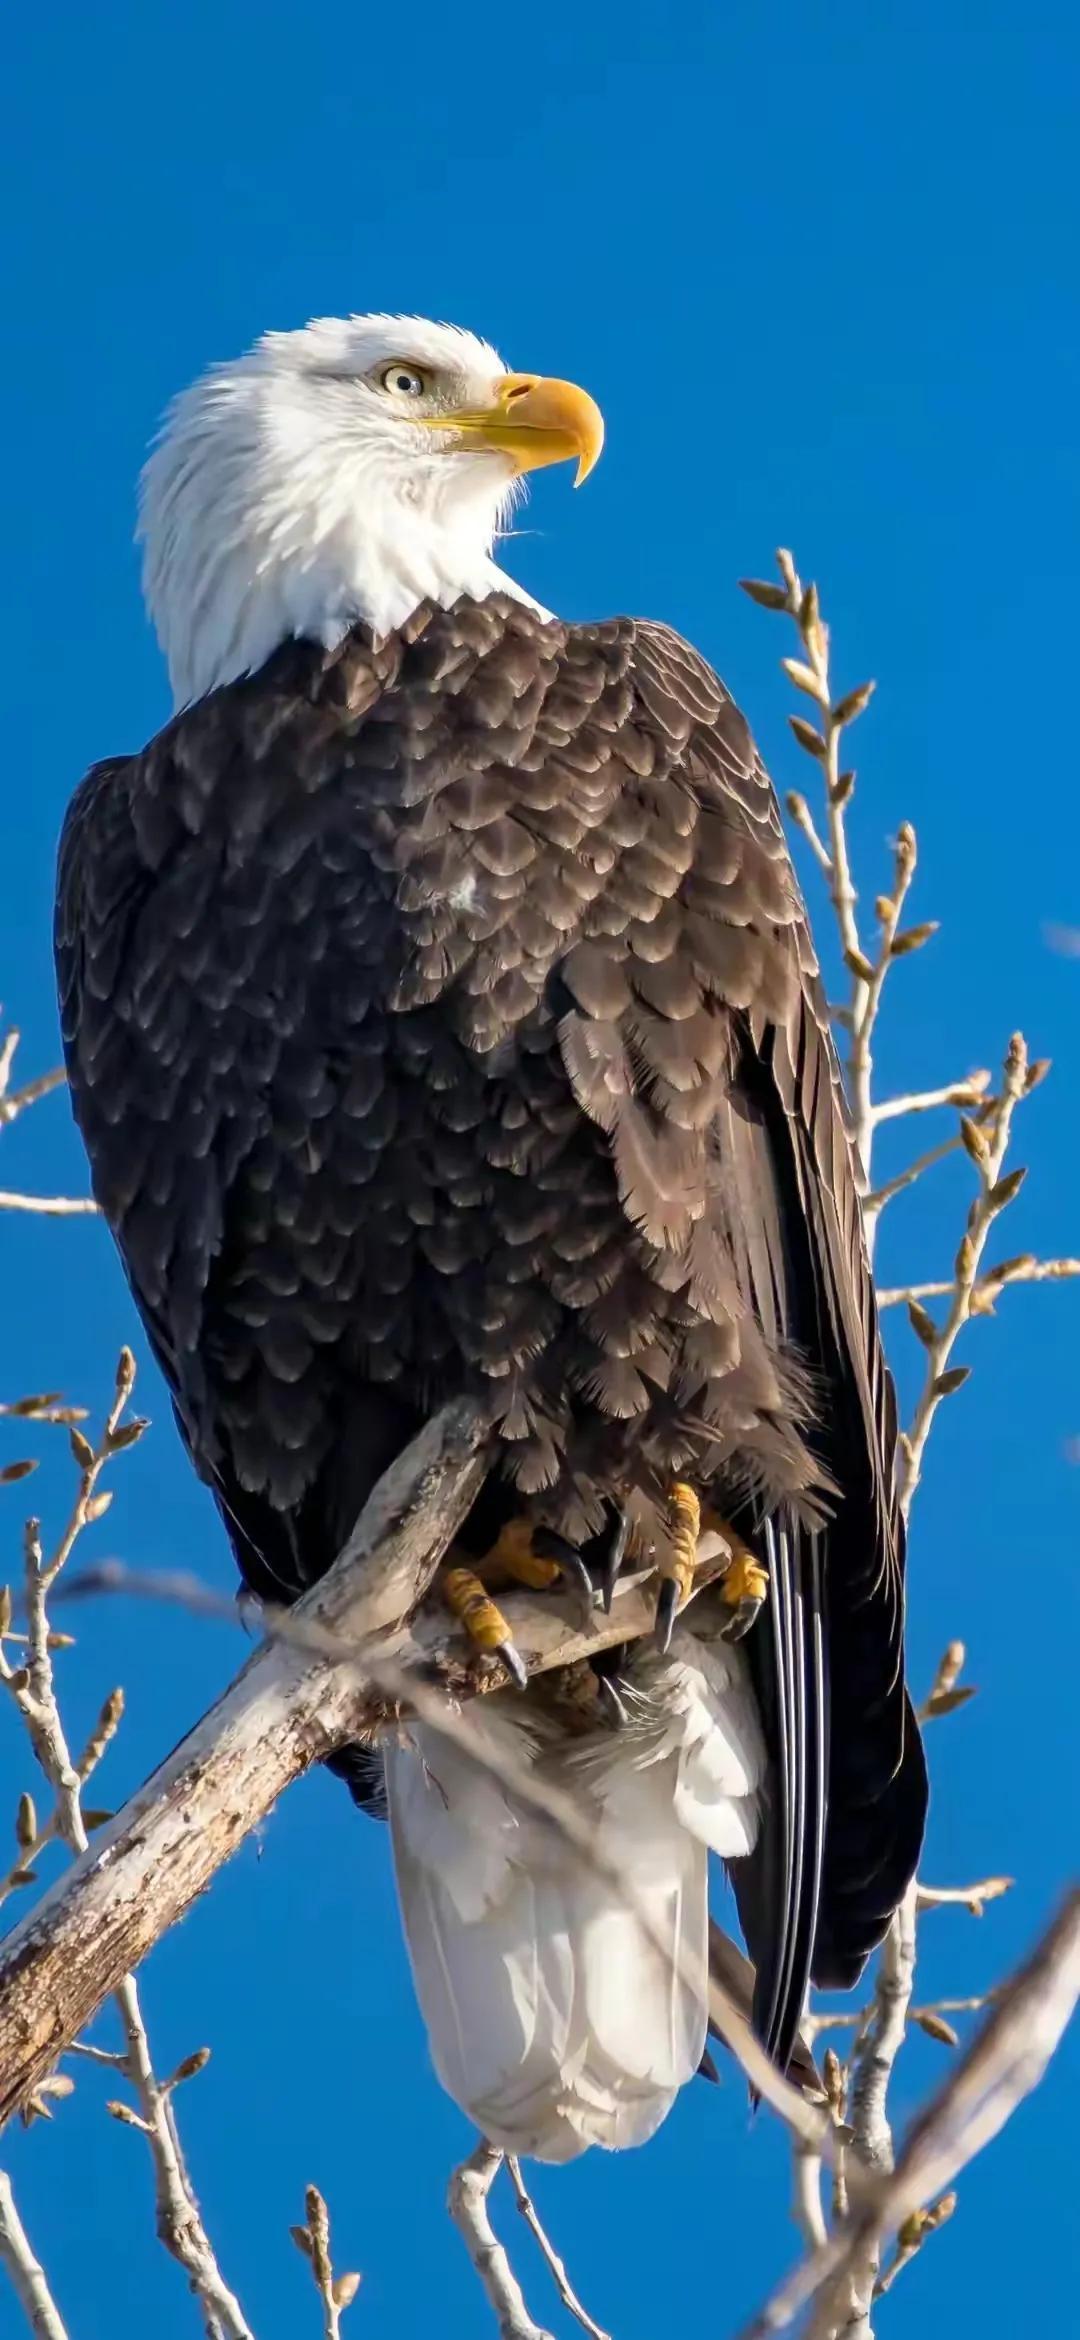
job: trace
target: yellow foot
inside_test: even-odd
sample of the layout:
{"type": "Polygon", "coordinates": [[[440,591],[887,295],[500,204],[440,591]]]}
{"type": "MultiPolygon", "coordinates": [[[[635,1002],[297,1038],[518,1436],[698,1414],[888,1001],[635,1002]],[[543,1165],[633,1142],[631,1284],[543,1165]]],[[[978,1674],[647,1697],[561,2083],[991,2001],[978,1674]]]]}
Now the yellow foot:
{"type": "Polygon", "coordinates": [[[524,1663],[514,1643],[506,1620],[475,1572],[464,1566],[454,1565],[444,1570],[440,1580],[442,1592],[450,1609],[462,1624],[475,1648],[486,1654],[498,1656],[519,1688],[525,1689],[528,1678],[524,1663]]]}
{"type": "Polygon", "coordinates": [[[656,1641],[662,1652],[669,1648],[675,1618],[689,1596],[693,1583],[701,1525],[701,1511],[699,1499],[693,1488],[682,1482],[677,1482],[669,1489],[667,1498],[670,1528],[668,1549],[660,1565],[660,1583],[654,1632],[656,1641]]]}
{"type": "Polygon", "coordinates": [[[486,1577],[503,1575],[507,1580],[535,1589],[548,1589],[560,1579],[561,1571],[558,1561],[537,1551],[534,1541],[538,1532],[530,1519],[521,1515],[506,1522],[493,1545],[475,1565],[486,1577]]]}
{"type": "Polygon", "coordinates": [[[768,1592],[768,1572],[764,1566],[741,1540],[727,1527],[722,1530],[732,1550],[732,1557],[718,1581],[719,1596],[732,1613],[723,1630],[723,1638],[732,1642],[740,1640],[757,1618],[768,1592]]]}
{"type": "Polygon", "coordinates": [[[591,1615],[595,1596],[592,1580],[578,1551],[567,1539],[551,1529],[522,1515],[506,1522],[490,1551],[475,1562],[475,1569],[485,1582],[510,1581],[537,1590],[546,1590],[563,1581],[570,1583],[581,1597],[585,1618],[591,1615]]]}

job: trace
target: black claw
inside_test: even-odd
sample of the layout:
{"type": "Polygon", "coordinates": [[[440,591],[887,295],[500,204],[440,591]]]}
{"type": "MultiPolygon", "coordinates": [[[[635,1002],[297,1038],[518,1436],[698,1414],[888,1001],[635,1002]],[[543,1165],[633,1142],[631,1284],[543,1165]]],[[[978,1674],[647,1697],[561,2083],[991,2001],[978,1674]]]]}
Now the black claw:
{"type": "Polygon", "coordinates": [[[679,1584],[675,1578],[663,1578],[661,1582],[656,1607],[653,1639],[661,1654],[666,1654],[670,1647],[674,1623],[679,1601],[679,1584]]]}
{"type": "Polygon", "coordinates": [[[600,1590],[604,1613],[610,1613],[615,1590],[625,1557],[629,1535],[630,1521],[624,1509],[620,1514],[603,1562],[600,1580],[600,1590]]]}
{"type": "Polygon", "coordinates": [[[598,1679],[598,1694],[606,1712],[607,1719],[611,1728],[619,1730],[627,1727],[629,1717],[624,1703],[614,1680],[608,1676],[600,1675],[598,1679]]]}
{"type": "Polygon", "coordinates": [[[525,1664],[514,1642],[509,1639],[497,1645],[496,1653],[520,1691],[524,1691],[527,1687],[529,1678],[525,1664]]]}
{"type": "Polygon", "coordinates": [[[537,1556],[554,1560],[564,1575],[576,1585],[591,1610],[595,1597],[592,1578],[577,1548],[554,1530],[542,1527],[533,1532],[533,1549],[537,1556]]]}
{"type": "Polygon", "coordinates": [[[721,1638],[729,1644],[736,1644],[746,1636],[760,1612],[763,1602],[757,1599],[747,1599],[739,1603],[732,1613],[730,1619],[721,1629],[721,1638]]]}
{"type": "Polygon", "coordinates": [[[718,2085],[720,2077],[718,2069],[710,2051],[706,2045],[697,2069],[700,2076],[713,2083],[718,2085]]]}

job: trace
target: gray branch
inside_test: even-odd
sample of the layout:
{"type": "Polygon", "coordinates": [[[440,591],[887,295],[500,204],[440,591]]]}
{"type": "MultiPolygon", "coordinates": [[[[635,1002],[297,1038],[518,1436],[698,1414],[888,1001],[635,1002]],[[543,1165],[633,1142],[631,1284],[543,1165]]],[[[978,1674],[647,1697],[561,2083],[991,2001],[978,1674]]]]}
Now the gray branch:
{"type": "MultiPolygon", "coordinates": [[[[357,1668],[278,1640],[259,1649],[220,1700],[9,1937],[0,1956],[0,2122],[19,2107],[65,2047],[84,2029],[102,2002],[181,1915],[293,1779],[364,1726],[365,1684],[357,1668]]],[[[299,1619],[349,1642],[387,1636],[423,1595],[449,1542],[483,1482],[485,1425],[477,1409],[457,1404],[432,1421],[378,1485],[343,1553],[323,1580],[298,1606],[299,1619]]]]}

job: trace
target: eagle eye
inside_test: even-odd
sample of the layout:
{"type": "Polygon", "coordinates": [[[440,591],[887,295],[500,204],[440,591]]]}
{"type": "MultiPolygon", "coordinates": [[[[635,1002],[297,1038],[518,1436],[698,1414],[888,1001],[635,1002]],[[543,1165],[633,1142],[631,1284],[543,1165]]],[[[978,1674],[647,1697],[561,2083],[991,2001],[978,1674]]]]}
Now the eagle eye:
{"type": "Polygon", "coordinates": [[[427,392],[428,384],[425,375],[416,368],[403,361],[396,360],[383,369],[379,377],[380,385],[385,391],[409,399],[421,397],[427,392]]]}

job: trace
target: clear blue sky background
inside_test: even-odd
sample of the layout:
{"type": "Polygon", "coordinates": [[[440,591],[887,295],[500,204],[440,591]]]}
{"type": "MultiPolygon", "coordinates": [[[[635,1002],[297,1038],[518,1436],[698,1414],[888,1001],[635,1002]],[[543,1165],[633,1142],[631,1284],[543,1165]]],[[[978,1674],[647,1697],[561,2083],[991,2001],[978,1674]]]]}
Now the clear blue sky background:
{"type": "MultiPolygon", "coordinates": [[[[897,976],[879,1053],[885,1092],[994,1062],[1016,1022],[1057,1070],[1024,1116],[1019,1154],[1033,1169],[1000,1248],[1080,1249],[1077,965],[1046,951],[1041,922],[1080,919],[1074,693],[1078,372],[1074,10],[923,0],[898,8],[676,1],[665,27],[641,0],[566,9],[294,8],[273,0],[83,7],[22,9],[7,33],[1,427],[5,516],[0,993],[23,1030],[25,1076],[56,1058],[48,937],[54,843],[67,795],[90,759],[141,744],[168,712],[165,679],[140,609],[131,532],[134,476],[160,407],[202,365],[312,314],[382,308],[453,318],[491,337],[513,365],[578,377],[606,409],[609,451],[585,494],[546,474],[510,558],[540,598],[573,618],[639,611],[672,621],[712,656],[753,718],[780,786],[806,785],[809,770],[786,731],[781,628],[735,590],[784,541],[822,582],[844,683],[877,673],[881,691],[862,727],[855,846],[871,894],[899,817],[915,819],[922,853],[917,913],[943,917],[941,937],[897,976]]],[[[314,2333],[317,2306],[287,2232],[311,2177],[330,2195],[340,2262],[366,2272],[354,2334],[479,2333],[485,2315],[441,2208],[446,2173],[467,2135],[430,2076],[397,1936],[385,1840],[323,1775],[303,1783],[149,1964],[143,1989],[160,2066],[209,2040],[214,2062],[181,2099],[185,2140],[210,2225],[261,2340],[314,2333]]],[[[936,1797],[925,1874],[941,1883],[1012,1871],[1018,1888],[981,1923],[948,1911],[927,1921],[920,1996],[978,1990],[1015,1962],[1050,1910],[1076,1852],[1077,1475],[1065,1447],[1080,1427],[1077,1290],[1016,1291],[965,1346],[975,1378],[939,1421],[913,1539],[910,1646],[918,1685],[951,1634],[965,1636],[980,1700],[932,1736],[936,1797]]],[[[620,2340],[674,2328],[729,2335],[793,2254],[781,2143],[734,2082],[691,2089],[648,2151],[539,2177],[537,2192],[588,2301],[620,2340]]],[[[883,2331],[1056,2329],[1075,2219],[1075,2051],[962,2185],[959,2211],[882,2312],[883,2331]]],[[[147,2158],[138,2136],[106,2119],[99,2075],[85,2067],[53,2126],[8,2142],[25,2214],[76,2340],[197,2329],[181,2278],[153,2241],[147,2158]]],[[[100,1227],[0,1218],[1,1392],[57,1385],[100,1408],[134,1313],[100,1227]]],[[[212,1697],[244,1652],[227,1630],[120,1605],[83,1616],[63,1677],[76,1738],[114,1680],[126,1685],[129,1717],[94,1793],[118,1803],[212,1697]]],[[[96,1548],[154,1568],[189,1562],[223,1588],[231,1569],[214,1517],[183,1469],[160,1388],[137,1341],[154,1433],[127,1463],[96,1548]]],[[[886,1279],[946,1269],[963,1220],[963,1169],[895,1205],[881,1248],[886,1279]]],[[[51,1100],[4,1137],[2,1185],[79,1192],[85,1176],[63,1099],[51,1100]]],[[[904,2113],[943,2071],[949,2051],[922,2040],[904,2057],[896,2105],[904,2113]]],[[[0,1714],[0,1816],[31,1777],[10,1718],[0,1714]]],[[[55,1527],[69,1472],[55,1453],[36,1483],[55,1527]]],[[[914,1344],[895,1317],[889,1331],[908,1403],[914,1344]]],[[[23,1491],[0,1491],[13,1570],[23,1491]]],[[[49,1444],[0,1424],[4,1458],[49,1444]]]]}

